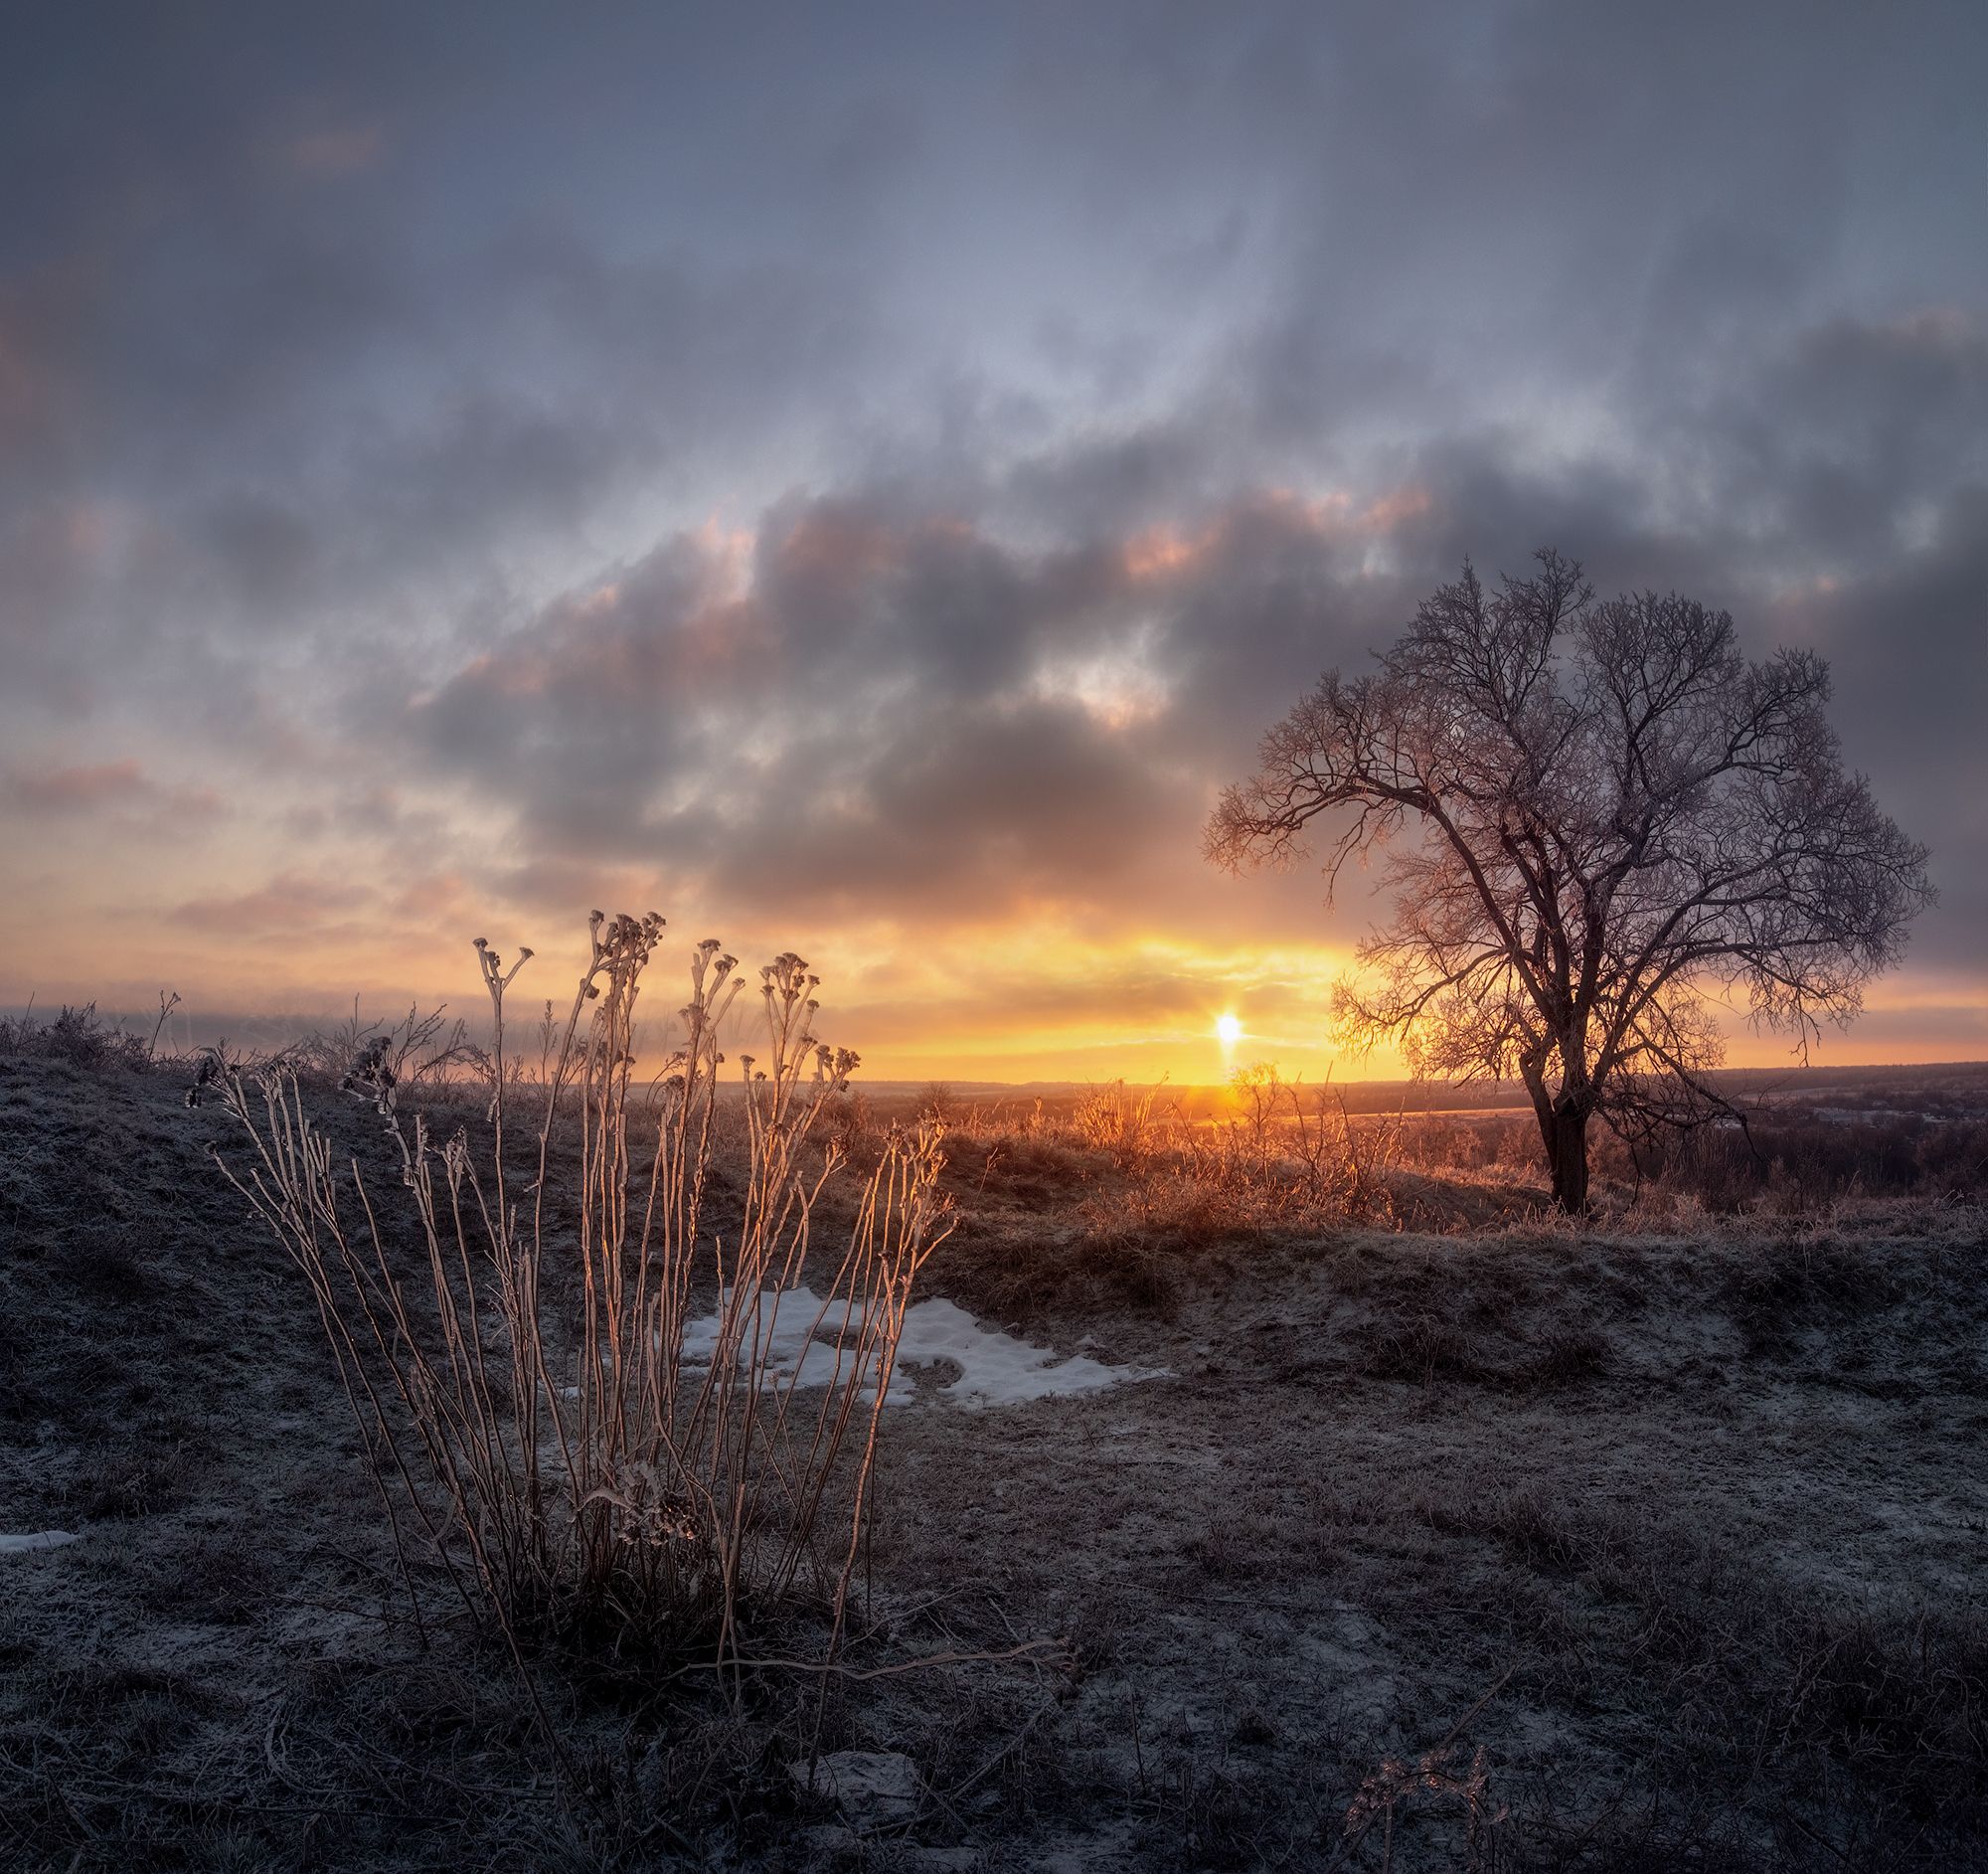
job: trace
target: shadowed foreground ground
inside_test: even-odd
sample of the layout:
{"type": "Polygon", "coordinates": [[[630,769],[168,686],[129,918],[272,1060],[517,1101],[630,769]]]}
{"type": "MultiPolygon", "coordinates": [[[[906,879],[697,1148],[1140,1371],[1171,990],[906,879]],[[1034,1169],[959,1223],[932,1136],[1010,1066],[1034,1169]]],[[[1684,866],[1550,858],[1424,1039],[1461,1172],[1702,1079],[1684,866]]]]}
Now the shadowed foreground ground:
{"type": "MultiPolygon", "coordinates": [[[[61,1527],[81,1541],[0,1561],[0,1861],[25,1868],[1381,1867],[1390,1819],[1397,1868],[1942,1868],[1987,1855],[1988,1301],[1978,1213],[1906,1203],[1828,1223],[1711,1227],[1694,1239],[1277,1231],[1151,1249],[1135,1282],[1063,1280],[1087,1238],[1053,1175],[1013,1163],[960,1180],[970,1225],[935,1263],[930,1283],[1062,1350],[1171,1371],[1088,1397],[968,1413],[929,1400],[896,1415],[870,1574],[873,1629],[850,1655],[863,1664],[1067,1635],[1067,1663],[954,1666],[829,1687],[769,1674],[729,1706],[706,1686],[541,1660],[537,1677],[581,1787],[554,1765],[508,1662],[436,1602],[425,1650],[408,1617],[344,1401],[301,1283],[201,1156],[226,1119],[181,1108],[173,1079],[0,1060],[0,1533],[61,1527]],[[858,1834],[786,1772],[818,1719],[824,1748],[904,1751],[921,1774],[917,1806],[858,1834]]],[[[367,1150],[363,1110],[336,1119],[367,1150]]]]}

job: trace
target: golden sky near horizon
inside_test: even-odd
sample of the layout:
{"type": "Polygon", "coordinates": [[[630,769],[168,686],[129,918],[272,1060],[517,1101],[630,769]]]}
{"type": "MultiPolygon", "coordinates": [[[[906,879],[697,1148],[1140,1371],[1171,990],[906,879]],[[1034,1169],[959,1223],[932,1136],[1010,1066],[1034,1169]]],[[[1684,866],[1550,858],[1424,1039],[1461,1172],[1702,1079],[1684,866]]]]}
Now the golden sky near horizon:
{"type": "MultiPolygon", "coordinates": [[[[824,929],[816,937],[769,933],[756,946],[726,938],[750,965],[795,946],[822,976],[820,1034],[863,1054],[865,1079],[1219,1083],[1238,1067],[1264,1060],[1306,1080],[1396,1078],[1404,1071],[1393,1050],[1344,1056],[1327,1035],[1327,994],[1333,977],[1354,964],[1351,946],[1318,941],[1255,947],[1242,937],[1217,943],[1151,933],[1087,937],[1064,920],[1023,915],[999,927],[920,934],[869,923],[824,929]]],[[[246,1017],[272,1016],[308,1022],[341,1020],[357,996],[365,1016],[395,1017],[414,999],[482,1022],[486,1013],[470,937],[486,935],[509,958],[528,937],[535,951],[506,1003],[510,1020],[534,1027],[546,998],[568,1006],[584,951],[584,923],[499,909],[479,918],[467,893],[444,884],[429,911],[405,898],[303,934],[280,889],[217,899],[210,914],[178,907],[138,915],[109,906],[71,925],[15,900],[0,912],[0,938],[10,965],[0,1004],[91,1001],[148,1028],[160,988],[176,988],[184,1000],[175,1033],[243,1033],[246,1017]]],[[[1820,1064],[1909,1063],[1988,1058],[1988,1004],[1973,981],[1908,970],[1876,985],[1865,1017],[1846,1034],[1830,1033],[1813,1057],[1820,1064]]],[[[658,1052],[697,937],[725,934],[724,920],[672,921],[647,980],[644,1043],[658,1052]]],[[[1794,1059],[1784,1038],[1753,1033],[1737,1010],[1727,1019],[1731,1066],[1780,1066],[1794,1059]]],[[[1241,925],[1253,898],[1289,882],[1211,877],[1206,890],[1233,897],[1241,925]]],[[[749,1047],[753,1016],[742,1003],[732,1044],[749,1047]]],[[[79,895],[102,888],[78,879],[79,895]]]]}

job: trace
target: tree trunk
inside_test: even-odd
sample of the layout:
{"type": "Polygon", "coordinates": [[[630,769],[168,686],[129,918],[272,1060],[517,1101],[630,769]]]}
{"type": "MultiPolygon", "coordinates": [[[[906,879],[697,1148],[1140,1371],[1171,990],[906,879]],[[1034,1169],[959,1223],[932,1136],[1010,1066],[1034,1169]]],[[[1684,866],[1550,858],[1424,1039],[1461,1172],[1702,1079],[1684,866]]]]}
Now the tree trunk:
{"type": "Polygon", "coordinates": [[[1585,1107],[1563,1096],[1553,1103],[1547,1140],[1555,1206],[1574,1215],[1586,1212],[1588,1182],[1586,1132],[1589,1114],[1585,1107]]]}

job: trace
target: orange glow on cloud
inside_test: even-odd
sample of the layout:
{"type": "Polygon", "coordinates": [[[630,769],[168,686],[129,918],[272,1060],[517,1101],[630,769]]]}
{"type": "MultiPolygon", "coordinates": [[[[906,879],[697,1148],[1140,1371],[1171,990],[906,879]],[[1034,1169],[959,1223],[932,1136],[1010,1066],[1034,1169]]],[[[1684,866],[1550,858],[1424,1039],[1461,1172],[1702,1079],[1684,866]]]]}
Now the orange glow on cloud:
{"type": "Polygon", "coordinates": [[[1123,551],[1123,562],[1127,575],[1136,582],[1170,576],[1192,566],[1205,549],[1207,536],[1192,540],[1165,526],[1151,529],[1128,542],[1123,551]]]}
{"type": "MultiPolygon", "coordinates": [[[[1361,504],[1343,489],[1312,496],[1288,489],[1271,489],[1256,496],[1249,507],[1290,527],[1327,539],[1380,538],[1430,511],[1430,493],[1417,486],[1405,486],[1361,504]]],[[[1137,583],[1154,583],[1192,576],[1224,543],[1228,529],[1236,524],[1237,513],[1231,513],[1190,534],[1168,525],[1155,526],[1129,539],[1120,552],[1126,576],[1137,583]]]]}

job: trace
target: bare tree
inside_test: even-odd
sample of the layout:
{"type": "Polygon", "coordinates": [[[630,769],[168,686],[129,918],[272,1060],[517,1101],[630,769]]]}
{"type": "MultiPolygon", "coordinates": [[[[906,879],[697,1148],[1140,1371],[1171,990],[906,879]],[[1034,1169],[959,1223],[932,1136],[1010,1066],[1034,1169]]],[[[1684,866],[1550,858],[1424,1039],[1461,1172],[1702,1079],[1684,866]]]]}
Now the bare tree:
{"type": "Polygon", "coordinates": [[[1803,1056],[1825,1020],[1845,1025],[1860,1008],[1863,984],[1900,957],[1908,921],[1932,901],[1925,852],[1877,807],[1865,777],[1846,771],[1826,717],[1828,666],[1812,652],[1783,649],[1759,664],[1741,658],[1729,613],[1651,592],[1597,603],[1577,565],[1546,550],[1535,576],[1486,590],[1470,567],[1428,598],[1375,673],[1347,681],[1335,670],[1262,742],[1257,774],[1226,791],[1206,830],[1207,856],[1228,868],[1293,860],[1313,819],[1345,809],[1327,853],[1326,877],[1385,846],[1395,915],[1361,946],[1361,968],[1334,988],[1335,1026],[1354,1046],[1394,1039],[1417,1074],[1521,1079],[1535,1108],[1557,1204],[1586,1207],[1588,1121],[1596,1114],[1630,1140],[1727,1109],[1704,1076],[1722,1055],[1710,998],[1742,993],[1756,1024],[1790,1033],[1803,1056]]]}

